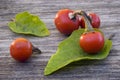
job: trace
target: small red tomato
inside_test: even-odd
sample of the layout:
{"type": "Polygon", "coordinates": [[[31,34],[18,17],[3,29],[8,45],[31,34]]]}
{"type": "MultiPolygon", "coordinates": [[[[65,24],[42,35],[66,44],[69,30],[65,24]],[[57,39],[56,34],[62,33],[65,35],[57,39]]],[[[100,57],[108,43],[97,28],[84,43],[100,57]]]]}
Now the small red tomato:
{"type": "Polygon", "coordinates": [[[30,43],[27,39],[23,38],[18,38],[16,39],[11,43],[10,48],[10,53],[12,57],[16,60],[20,62],[23,62],[29,59],[32,54],[32,46],[31,41],[30,43]]]}
{"type": "Polygon", "coordinates": [[[68,9],[63,9],[59,11],[58,12],[55,17],[54,22],[56,26],[57,29],[62,33],[66,35],[70,35],[74,30],[78,29],[80,24],[79,19],[78,15],[77,17],[76,15],[75,19],[70,19],[69,14],[73,13],[73,11],[68,9]]]}
{"type": "MultiPolygon", "coordinates": [[[[89,13],[88,16],[89,16],[91,20],[91,24],[93,28],[99,28],[100,26],[100,19],[98,15],[94,13],[89,13]]],[[[81,19],[81,28],[85,28],[85,22],[83,16],[81,19]]]]}
{"type": "Polygon", "coordinates": [[[104,37],[100,32],[96,31],[92,32],[88,32],[81,35],[80,40],[80,47],[86,52],[92,54],[98,53],[104,46],[104,37]]]}

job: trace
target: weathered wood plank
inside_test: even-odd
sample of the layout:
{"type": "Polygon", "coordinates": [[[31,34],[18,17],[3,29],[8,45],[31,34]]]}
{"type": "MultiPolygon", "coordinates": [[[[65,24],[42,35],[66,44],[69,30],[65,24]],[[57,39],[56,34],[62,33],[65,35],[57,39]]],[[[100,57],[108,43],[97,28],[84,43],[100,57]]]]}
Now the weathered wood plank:
{"type": "Polygon", "coordinates": [[[120,80],[120,15],[119,17],[120,11],[120,0],[71,0],[73,1],[67,0],[0,0],[0,80],[51,80],[120,80]],[[51,55],[54,54],[57,49],[58,43],[64,39],[65,39],[65,36],[64,36],[57,31],[53,22],[53,20],[57,11],[64,8],[68,8],[76,10],[78,9],[82,9],[88,12],[93,11],[91,12],[95,12],[100,15],[101,21],[101,27],[107,38],[111,33],[116,33],[116,35],[113,39],[113,46],[111,51],[110,54],[107,59],[99,61],[83,61],[75,62],[69,65],[49,76],[44,76],[43,73],[45,67],[51,55]],[[17,34],[13,33],[8,27],[7,24],[10,20],[12,18],[19,12],[23,12],[21,11],[28,11],[39,16],[46,24],[51,33],[52,34],[48,37],[42,38],[36,37],[17,34]],[[19,63],[13,60],[9,54],[9,46],[13,39],[17,38],[18,37],[24,37],[30,40],[34,45],[38,47],[42,50],[42,54],[33,55],[29,61],[25,63],[19,63]]]}

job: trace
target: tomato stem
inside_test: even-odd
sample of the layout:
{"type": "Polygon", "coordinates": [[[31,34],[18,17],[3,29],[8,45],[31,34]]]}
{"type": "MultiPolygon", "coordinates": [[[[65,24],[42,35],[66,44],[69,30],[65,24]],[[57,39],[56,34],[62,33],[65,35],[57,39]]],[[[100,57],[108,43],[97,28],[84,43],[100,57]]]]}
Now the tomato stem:
{"type": "Polygon", "coordinates": [[[110,35],[108,39],[111,40],[112,40],[115,35],[115,33],[114,33],[110,35]]]}
{"type": "Polygon", "coordinates": [[[95,31],[94,30],[92,27],[91,22],[90,24],[91,20],[90,17],[87,15],[85,11],[80,10],[76,10],[71,17],[74,16],[73,18],[77,15],[83,16],[84,17],[85,25],[85,32],[91,31],[95,31]]]}
{"type": "Polygon", "coordinates": [[[32,45],[32,50],[34,54],[34,52],[37,53],[41,53],[41,50],[39,48],[35,47],[32,45]]]}
{"type": "Polygon", "coordinates": [[[12,18],[11,21],[15,22],[15,20],[16,19],[12,18]]]}

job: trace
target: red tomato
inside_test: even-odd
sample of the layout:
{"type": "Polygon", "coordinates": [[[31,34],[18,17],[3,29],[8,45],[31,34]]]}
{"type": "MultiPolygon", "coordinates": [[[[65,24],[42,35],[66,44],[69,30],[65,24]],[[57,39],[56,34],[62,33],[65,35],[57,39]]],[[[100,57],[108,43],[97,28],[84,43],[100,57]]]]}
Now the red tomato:
{"type": "Polygon", "coordinates": [[[59,11],[58,12],[55,17],[54,22],[55,24],[57,29],[62,33],[66,35],[70,35],[74,30],[78,29],[80,24],[79,19],[79,18],[77,15],[76,18],[74,20],[70,19],[69,14],[72,13],[73,13],[73,11],[68,9],[64,9],[59,11]]]}
{"type": "MultiPolygon", "coordinates": [[[[91,19],[91,24],[93,28],[99,28],[100,26],[100,19],[98,15],[94,13],[89,13],[88,15],[91,19]]],[[[85,28],[85,22],[83,16],[81,19],[81,28],[85,28]]]]}
{"type": "Polygon", "coordinates": [[[95,31],[93,32],[88,32],[81,35],[80,40],[80,47],[86,52],[92,54],[98,53],[104,46],[104,36],[99,32],[95,31]]]}
{"type": "Polygon", "coordinates": [[[10,53],[13,58],[18,61],[23,62],[29,59],[32,53],[32,46],[31,42],[30,42],[26,39],[22,38],[18,38],[16,39],[11,43],[10,48],[10,53]]]}

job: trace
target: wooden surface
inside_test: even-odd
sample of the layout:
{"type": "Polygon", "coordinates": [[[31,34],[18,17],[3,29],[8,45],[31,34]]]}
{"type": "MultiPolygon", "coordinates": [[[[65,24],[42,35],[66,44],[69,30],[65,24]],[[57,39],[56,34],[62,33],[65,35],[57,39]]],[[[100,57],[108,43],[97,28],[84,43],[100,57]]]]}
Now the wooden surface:
{"type": "Polygon", "coordinates": [[[120,0],[0,0],[0,80],[120,80],[120,15],[120,0]],[[100,15],[101,21],[101,28],[107,38],[110,34],[114,33],[116,34],[114,38],[113,39],[113,46],[111,51],[109,55],[106,59],[98,61],[80,61],[72,63],[56,72],[55,73],[48,76],[44,76],[43,73],[45,67],[51,55],[55,53],[57,49],[58,43],[64,39],[65,39],[65,36],[61,34],[57,31],[53,22],[53,20],[57,11],[65,8],[69,8],[75,10],[81,9],[86,11],[89,12],[94,12],[100,15]],[[43,38],[24,35],[17,34],[12,32],[9,28],[8,29],[7,23],[18,13],[24,11],[28,11],[39,16],[46,24],[51,33],[50,37],[45,37],[43,38]],[[28,39],[36,46],[42,50],[42,54],[38,54],[34,55],[25,63],[19,63],[12,59],[9,53],[9,48],[10,44],[14,39],[19,37],[23,37],[28,39]]]}

